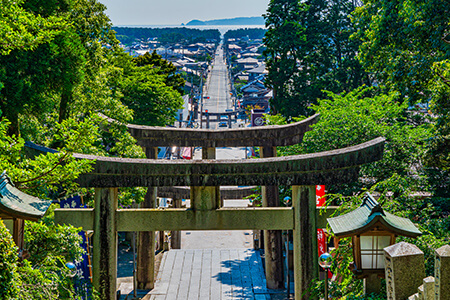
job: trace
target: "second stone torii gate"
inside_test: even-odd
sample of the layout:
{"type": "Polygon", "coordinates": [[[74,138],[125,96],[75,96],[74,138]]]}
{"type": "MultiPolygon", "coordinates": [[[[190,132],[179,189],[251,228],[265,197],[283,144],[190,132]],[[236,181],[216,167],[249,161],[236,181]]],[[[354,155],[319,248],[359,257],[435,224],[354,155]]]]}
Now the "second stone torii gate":
{"type": "Polygon", "coordinates": [[[254,229],[277,230],[293,230],[294,242],[294,275],[296,299],[310,299],[307,291],[311,283],[318,276],[316,228],[315,186],[318,182],[326,184],[351,181],[357,178],[360,165],[379,160],[383,153],[384,139],[379,138],[363,144],[343,149],[319,153],[286,157],[242,161],[163,161],[143,159],[132,159],[114,158],[75,154],[76,158],[95,160],[94,171],[80,177],[79,182],[82,187],[96,187],[95,209],[60,209],[55,211],[55,218],[58,223],[67,223],[82,227],[86,230],[94,230],[94,250],[93,267],[94,285],[103,299],[116,299],[117,249],[117,231],[195,230],[237,230],[254,229]],[[219,208],[215,190],[209,187],[224,185],[276,185],[278,184],[291,185],[293,189],[293,208],[219,208]],[[187,186],[192,186],[191,194],[192,210],[180,209],[117,209],[117,187],[146,186],[187,186]]]}
{"type": "MultiPolygon", "coordinates": [[[[317,122],[319,115],[314,115],[304,120],[286,125],[266,126],[220,130],[203,130],[184,128],[165,128],[130,124],[126,125],[129,132],[145,150],[147,158],[156,159],[158,147],[202,147],[202,159],[216,159],[216,147],[260,147],[261,158],[276,157],[276,147],[297,144],[301,142],[305,133],[310,130],[312,125],[317,122]]],[[[266,281],[268,288],[273,289],[284,288],[282,241],[281,230],[270,230],[265,232],[264,237],[266,281]]],[[[138,247],[138,265],[137,280],[139,288],[153,288],[154,274],[154,256],[149,252],[153,253],[155,248],[154,241],[154,232],[140,232],[138,247]]],[[[262,206],[267,207],[279,207],[278,185],[273,185],[262,186],[262,206]]],[[[141,204],[141,208],[155,208],[158,189],[150,185],[143,204],[141,204]]],[[[220,194],[219,185],[208,188],[211,194],[220,194]]],[[[113,119],[104,117],[110,122],[118,122],[113,119]]]]}

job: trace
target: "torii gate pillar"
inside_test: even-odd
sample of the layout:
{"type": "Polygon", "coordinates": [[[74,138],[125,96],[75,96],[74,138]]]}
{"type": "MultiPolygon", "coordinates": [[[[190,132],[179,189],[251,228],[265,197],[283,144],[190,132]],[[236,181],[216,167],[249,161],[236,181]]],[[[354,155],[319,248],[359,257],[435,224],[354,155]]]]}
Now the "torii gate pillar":
{"type": "MultiPolygon", "coordinates": [[[[195,210],[210,210],[217,209],[223,206],[223,204],[220,195],[220,186],[207,186],[201,187],[195,186],[191,186],[190,198],[191,204],[191,208],[195,210]]],[[[205,160],[212,159],[216,159],[216,147],[202,147],[202,159],[205,160]]]]}
{"type": "MultiPolygon", "coordinates": [[[[137,284],[139,289],[153,289],[154,287],[155,275],[154,277],[155,269],[155,252],[156,248],[155,241],[155,231],[143,231],[138,233],[137,258],[137,284]]],[[[156,208],[157,188],[155,187],[149,186],[143,203],[140,204],[140,208],[156,208]]],[[[157,159],[158,147],[150,147],[148,148],[144,148],[147,158],[153,159],[157,159]]]]}
{"type": "Polygon", "coordinates": [[[310,295],[309,290],[314,279],[318,279],[319,275],[318,256],[317,231],[316,220],[316,205],[315,186],[292,186],[292,206],[294,210],[294,228],[293,232],[294,258],[294,273],[295,291],[296,299],[301,299],[306,300],[315,299],[310,295]]]}
{"type": "MultiPolygon", "coordinates": [[[[282,232],[279,230],[264,230],[264,242],[265,264],[267,288],[271,289],[284,289],[284,283],[283,260],[282,232]]],[[[262,186],[261,189],[263,207],[279,207],[279,191],[277,185],[272,185],[270,186],[262,186]]],[[[276,157],[277,153],[276,147],[269,147],[260,147],[260,154],[261,158],[276,157]]]]}
{"type": "Polygon", "coordinates": [[[116,299],[117,262],[117,240],[116,217],[116,210],[118,206],[118,188],[95,188],[95,209],[93,248],[93,284],[95,288],[100,294],[100,299],[116,299]]]}

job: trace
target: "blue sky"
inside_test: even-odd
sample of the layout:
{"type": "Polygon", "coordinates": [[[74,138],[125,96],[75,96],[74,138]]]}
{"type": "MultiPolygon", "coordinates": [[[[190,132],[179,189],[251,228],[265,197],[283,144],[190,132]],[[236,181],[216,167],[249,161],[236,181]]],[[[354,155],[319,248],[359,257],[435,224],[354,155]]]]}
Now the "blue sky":
{"type": "Polygon", "coordinates": [[[260,16],[266,12],[269,0],[98,0],[107,6],[107,12],[114,25],[178,25],[182,23],[186,23],[193,19],[206,20],[239,17],[243,17],[260,16]]]}

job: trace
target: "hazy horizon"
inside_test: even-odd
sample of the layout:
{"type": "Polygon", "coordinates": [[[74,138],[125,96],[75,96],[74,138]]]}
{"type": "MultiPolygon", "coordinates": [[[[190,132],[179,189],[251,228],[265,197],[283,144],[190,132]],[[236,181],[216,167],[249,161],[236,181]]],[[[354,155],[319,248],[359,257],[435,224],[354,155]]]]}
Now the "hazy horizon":
{"type": "Polygon", "coordinates": [[[174,0],[168,1],[150,0],[100,0],[107,8],[106,13],[110,18],[114,26],[135,26],[158,25],[178,25],[185,24],[194,19],[203,21],[219,19],[229,19],[239,17],[255,17],[260,16],[266,12],[269,1],[261,0],[248,0],[244,1],[238,0],[217,1],[205,0],[174,0]]]}

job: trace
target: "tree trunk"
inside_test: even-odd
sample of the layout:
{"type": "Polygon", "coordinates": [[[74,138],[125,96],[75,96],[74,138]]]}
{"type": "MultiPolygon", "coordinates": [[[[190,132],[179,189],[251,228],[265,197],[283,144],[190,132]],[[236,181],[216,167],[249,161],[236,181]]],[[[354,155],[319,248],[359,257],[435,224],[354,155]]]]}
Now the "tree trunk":
{"type": "Polygon", "coordinates": [[[65,89],[62,91],[60,103],[59,113],[59,117],[58,122],[60,123],[64,120],[68,118],[68,111],[69,104],[72,100],[73,98],[72,87],[65,89]]]}
{"type": "Polygon", "coordinates": [[[11,136],[14,135],[19,136],[20,132],[18,115],[15,111],[10,109],[6,109],[3,105],[0,105],[0,112],[1,110],[0,118],[5,117],[10,123],[9,127],[7,129],[7,135],[11,136]]]}

